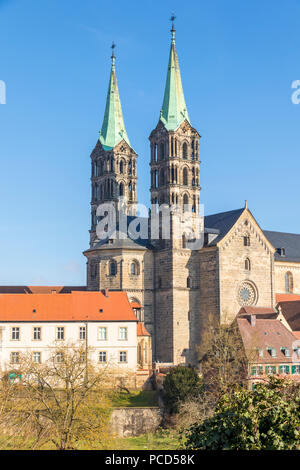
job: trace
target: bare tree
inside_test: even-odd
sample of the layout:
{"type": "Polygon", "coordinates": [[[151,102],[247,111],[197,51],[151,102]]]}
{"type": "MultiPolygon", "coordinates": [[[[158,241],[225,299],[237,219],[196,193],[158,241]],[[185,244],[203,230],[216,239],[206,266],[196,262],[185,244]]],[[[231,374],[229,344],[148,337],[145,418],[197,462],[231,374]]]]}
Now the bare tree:
{"type": "Polygon", "coordinates": [[[109,437],[109,384],[112,371],[109,366],[95,368],[85,357],[91,352],[84,347],[79,347],[75,345],[63,345],[58,347],[51,348],[48,360],[41,364],[34,361],[31,353],[23,356],[16,368],[16,376],[21,376],[20,383],[9,383],[3,378],[0,392],[4,395],[8,390],[7,401],[2,403],[2,420],[0,416],[0,429],[2,424],[2,432],[6,427],[6,443],[2,438],[2,448],[9,443],[14,448],[22,447],[37,448],[53,446],[57,449],[74,449],[79,447],[90,448],[95,444],[99,448],[109,437]]]}

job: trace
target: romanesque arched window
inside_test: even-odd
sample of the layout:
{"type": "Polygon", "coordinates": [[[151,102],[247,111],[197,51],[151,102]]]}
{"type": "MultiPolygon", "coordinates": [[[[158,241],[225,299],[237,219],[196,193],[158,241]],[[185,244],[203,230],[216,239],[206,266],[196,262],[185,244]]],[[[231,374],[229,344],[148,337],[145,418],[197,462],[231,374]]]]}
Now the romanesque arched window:
{"type": "Polygon", "coordinates": [[[293,291],[293,276],[291,272],[286,272],[285,277],[285,289],[286,293],[292,293],[293,291]]]}
{"type": "Polygon", "coordinates": [[[183,170],[183,177],[182,179],[183,185],[187,186],[188,184],[188,171],[186,167],[183,170]]]}
{"type": "Polygon", "coordinates": [[[120,196],[124,196],[124,184],[122,183],[120,183],[119,188],[119,194],[120,196]]]}
{"type": "Polygon", "coordinates": [[[184,142],[182,148],[182,152],[184,160],[185,159],[187,159],[188,153],[187,144],[188,143],[184,142]]]}
{"type": "Polygon", "coordinates": [[[160,186],[164,186],[165,182],[164,174],[164,170],[162,169],[160,172],[160,186]]]}
{"type": "Polygon", "coordinates": [[[120,174],[123,174],[124,172],[124,162],[122,159],[120,162],[120,174]]]}
{"type": "Polygon", "coordinates": [[[191,288],[192,281],[190,275],[187,279],[187,288],[191,288]]]}
{"type": "Polygon", "coordinates": [[[183,199],[183,211],[185,211],[185,206],[189,204],[189,199],[187,194],[184,194],[183,199]]]}
{"type": "Polygon", "coordinates": [[[250,271],[251,269],[251,263],[249,258],[246,258],[245,261],[245,269],[246,271],[250,271]]]}
{"type": "Polygon", "coordinates": [[[192,144],[192,160],[196,159],[195,158],[195,142],[193,139],[192,144]]]}
{"type": "Polygon", "coordinates": [[[194,194],[193,199],[192,212],[195,213],[196,213],[196,197],[194,194]]]}
{"type": "Polygon", "coordinates": [[[109,266],[109,275],[111,276],[115,276],[117,273],[117,265],[116,261],[112,260],[111,259],[109,266]]]}
{"type": "Polygon", "coordinates": [[[160,144],[160,160],[163,160],[165,156],[165,147],[163,142],[161,143],[160,144]]]}
{"type": "Polygon", "coordinates": [[[139,273],[139,264],[138,262],[134,260],[131,264],[130,267],[130,274],[133,275],[138,275],[139,273]]]}

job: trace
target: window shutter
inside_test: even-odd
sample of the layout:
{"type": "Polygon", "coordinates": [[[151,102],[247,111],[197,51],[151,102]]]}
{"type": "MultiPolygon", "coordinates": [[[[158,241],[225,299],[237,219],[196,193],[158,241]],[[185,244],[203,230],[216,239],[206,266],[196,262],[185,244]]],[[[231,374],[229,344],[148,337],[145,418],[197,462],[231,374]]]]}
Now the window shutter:
{"type": "Polygon", "coordinates": [[[262,375],[263,375],[263,366],[259,366],[259,374],[262,375]]]}
{"type": "Polygon", "coordinates": [[[292,374],[295,374],[295,369],[296,371],[295,365],[292,365],[292,374]]]}
{"type": "Polygon", "coordinates": [[[255,376],[255,367],[252,367],[251,371],[251,375],[254,376],[255,376]]]}
{"type": "Polygon", "coordinates": [[[286,372],[289,373],[290,371],[290,367],[288,364],[286,367],[286,372]]]}
{"type": "Polygon", "coordinates": [[[282,374],[282,366],[279,366],[279,374],[282,374]]]}

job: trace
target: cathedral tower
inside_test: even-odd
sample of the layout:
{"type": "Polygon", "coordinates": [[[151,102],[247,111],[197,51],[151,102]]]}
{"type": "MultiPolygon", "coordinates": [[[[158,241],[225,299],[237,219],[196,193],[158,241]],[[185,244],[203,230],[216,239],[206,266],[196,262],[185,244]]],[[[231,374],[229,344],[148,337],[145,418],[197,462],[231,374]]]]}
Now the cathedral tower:
{"type": "MultiPolygon", "coordinates": [[[[192,127],[186,105],[183,90],[176,47],[174,23],[172,21],[171,38],[171,44],[166,82],[163,103],[158,124],[150,135],[151,157],[150,165],[151,169],[151,202],[157,209],[157,205],[177,205],[181,209],[179,217],[184,221],[185,211],[189,211],[193,225],[199,218],[200,192],[199,177],[199,133],[192,127]]],[[[193,363],[195,359],[195,347],[198,341],[199,267],[198,251],[189,249],[186,245],[186,238],[190,235],[175,229],[175,216],[171,216],[171,224],[170,237],[168,241],[162,239],[162,229],[160,230],[159,239],[151,241],[154,247],[154,308],[155,316],[154,321],[155,327],[154,350],[155,360],[172,363],[193,363]]]]}
{"type": "Polygon", "coordinates": [[[95,147],[91,154],[92,173],[91,180],[92,190],[90,244],[91,246],[96,242],[97,208],[100,204],[112,201],[118,207],[120,197],[124,197],[127,202],[128,213],[134,213],[134,207],[137,203],[136,190],[137,173],[136,168],[137,155],[131,146],[125,127],[118,87],[115,66],[114,43],[112,46],[112,63],[106,103],[104,118],[99,138],[95,147]]]}
{"type": "Polygon", "coordinates": [[[158,124],[150,136],[151,150],[151,204],[185,205],[190,204],[194,213],[198,212],[200,203],[199,190],[199,142],[200,136],[196,130],[191,126],[183,91],[175,40],[175,33],[174,24],[172,24],[172,37],[168,68],[163,103],[158,124]]]}

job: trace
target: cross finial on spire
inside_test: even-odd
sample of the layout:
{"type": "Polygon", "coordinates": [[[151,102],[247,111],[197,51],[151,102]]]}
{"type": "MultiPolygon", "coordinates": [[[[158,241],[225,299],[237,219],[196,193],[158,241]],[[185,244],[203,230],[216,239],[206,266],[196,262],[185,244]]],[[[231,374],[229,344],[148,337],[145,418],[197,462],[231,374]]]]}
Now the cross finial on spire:
{"type": "Polygon", "coordinates": [[[116,46],[113,40],[111,47],[112,51],[112,55],[111,57],[113,66],[115,62],[115,57],[114,50],[116,46]]]}
{"type": "Polygon", "coordinates": [[[172,35],[172,41],[175,41],[175,31],[176,33],[175,26],[174,22],[176,18],[177,17],[173,14],[175,13],[173,13],[170,19],[170,20],[172,23],[172,27],[171,31],[172,35]]]}

